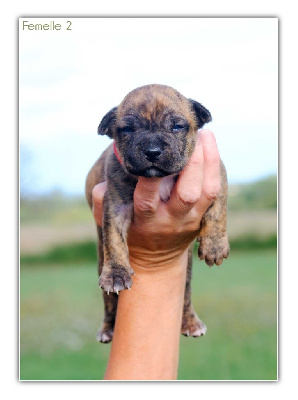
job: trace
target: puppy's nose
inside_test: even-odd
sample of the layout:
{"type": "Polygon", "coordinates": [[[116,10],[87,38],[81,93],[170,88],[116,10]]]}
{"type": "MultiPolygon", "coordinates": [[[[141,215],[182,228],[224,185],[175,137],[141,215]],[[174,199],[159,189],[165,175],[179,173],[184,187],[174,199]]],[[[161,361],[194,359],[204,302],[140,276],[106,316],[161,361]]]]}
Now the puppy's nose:
{"type": "Polygon", "coordinates": [[[145,157],[151,162],[153,162],[157,160],[162,153],[162,151],[160,147],[154,146],[149,148],[144,151],[145,157]]]}

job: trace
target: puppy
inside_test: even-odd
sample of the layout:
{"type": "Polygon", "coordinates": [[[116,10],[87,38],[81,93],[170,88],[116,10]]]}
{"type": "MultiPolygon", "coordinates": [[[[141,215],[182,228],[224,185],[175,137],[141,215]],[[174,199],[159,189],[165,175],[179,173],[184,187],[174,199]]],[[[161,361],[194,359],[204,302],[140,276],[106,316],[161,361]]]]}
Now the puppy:
{"type": "MultiPolygon", "coordinates": [[[[91,169],[86,179],[86,196],[90,207],[92,207],[92,188],[99,183],[106,180],[108,187],[103,204],[104,213],[102,228],[97,225],[98,239],[98,248],[99,284],[103,291],[105,310],[103,325],[97,335],[97,340],[108,344],[112,339],[119,291],[131,288],[133,271],[129,263],[129,252],[127,244],[127,233],[133,216],[133,195],[139,176],[163,178],[160,191],[161,200],[167,201],[176,178],[187,163],[194,149],[198,129],[212,120],[210,112],[198,102],[186,98],[174,89],[167,86],[154,84],[135,89],[126,96],[119,106],[112,109],[104,116],[98,128],[98,134],[110,136],[114,141],[104,152],[91,169]]],[[[229,255],[229,245],[226,230],[227,184],[225,169],[221,162],[221,191],[202,219],[198,239],[200,243],[198,254],[200,259],[205,259],[207,265],[220,264],[229,255]]],[[[187,336],[199,337],[206,332],[206,326],[197,316],[192,306],[190,298],[190,287],[192,260],[192,245],[189,250],[187,277],[182,325],[182,333],[187,336]]]]}

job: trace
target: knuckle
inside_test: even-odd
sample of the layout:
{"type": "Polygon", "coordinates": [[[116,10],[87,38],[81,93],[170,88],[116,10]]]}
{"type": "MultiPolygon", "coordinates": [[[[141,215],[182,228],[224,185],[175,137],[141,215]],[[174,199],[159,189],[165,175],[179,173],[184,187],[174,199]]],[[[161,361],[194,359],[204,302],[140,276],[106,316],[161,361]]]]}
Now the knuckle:
{"type": "Polygon", "coordinates": [[[179,204],[185,208],[189,208],[193,206],[198,200],[198,195],[197,197],[196,193],[183,193],[179,194],[178,192],[177,199],[179,204]]]}
{"type": "Polygon", "coordinates": [[[157,206],[154,201],[150,200],[142,199],[135,199],[134,203],[135,205],[135,209],[140,213],[146,216],[146,215],[149,216],[155,213],[157,209],[157,206]]]}
{"type": "Polygon", "coordinates": [[[217,193],[213,192],[208,192],[205,194],[208,201],[211,202],[215,201],[218,195],[217,193]]]}
{"type": "Polygon", "coordinates": [[[219,193],[220,193],[221,187],[221,186],[220,182],[212,185],[208,185],[208,186],[204,188],[204,193],[208,201],[213,201],[217,198],[219,193]]]}

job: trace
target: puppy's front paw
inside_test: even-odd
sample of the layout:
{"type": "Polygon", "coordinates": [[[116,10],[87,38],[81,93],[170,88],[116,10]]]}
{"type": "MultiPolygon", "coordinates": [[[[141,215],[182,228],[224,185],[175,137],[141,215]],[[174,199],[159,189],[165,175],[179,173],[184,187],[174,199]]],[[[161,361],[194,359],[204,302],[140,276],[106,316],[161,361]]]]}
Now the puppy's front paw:
{"type": "Polygon", "coordinates": [[[227,235],[225,235],[221,237],[213,236],[204,236],[197,239],[201,242],[200,243],[198,251],[198,255],[201,260],[205,259],[206,264],[210,267],[215,264],[219,266],[223,263],[223,258],[227,258],[229,254],[229,249],[230,251],[227,235]]]}
{"type": "Polygon", "coordinates": [[[131,275],[133,275],[133,270],[130,268],[129,270],[122,266],[117,265],[115,266],[103,267],[101,275],[99,279],[99,286],[109,294],[111,292],[118,293],[123,290],[128,289],[132,286],[132,280],[131,275]]]}
{"type": "Polygon", "coordinates": [[[106,324],[104,323],[102,327],[98,332],[96,337],[98,342],[105,343],[109,343],[111,342],[113,337],[113,333],[114,327],[110,324],[106,324]]]}
{"type": "Polygon", "coordinates": [[[184,336],[187,336],[198,337],[206,334],[207,328],[205,325],[198,317],[195,313],[191,313],[190,315],[185,315],[183,316],[181,332],[184,336]]]}

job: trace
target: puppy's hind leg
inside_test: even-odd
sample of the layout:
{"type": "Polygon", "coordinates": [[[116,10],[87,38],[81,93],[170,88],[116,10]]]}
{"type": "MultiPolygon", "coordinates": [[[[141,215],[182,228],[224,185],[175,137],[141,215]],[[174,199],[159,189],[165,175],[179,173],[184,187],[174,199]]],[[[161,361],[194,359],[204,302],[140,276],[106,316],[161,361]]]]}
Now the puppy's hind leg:
{"type": "Polygon", "coordinates": [[[108,343],[112,341],[114,329],[116,315],[118,299],[118,295],[114,293],[107,294],[107,293],[103,291],[104,307],[104,318],[102,322],[102,325],[100,329],[97,334],[97,341],[104,343],[108,343]]]}
{"type": "Polygon", "coordinates": [[[188,259],[187,272],[185,292],[184,299],[184,303],[182,323],[181,333],[185,336],[199,337],[206,333],[207,329],[204,323],[200,320],[195,311],[191,303],[191,286],[192,264],[192,253],[193,245],[191,245],[188,251],[188,259]]]}
{"type": "MultiPolygon", "coordinates": [[[[104,291],[102,291],[103,295],[104,305],[104,316],[101,327],[97,334],[97,341],[104,343],[108,343],[112,341],[113,334],[116,315],[118,299],[118,295],[114,293],[110,293],[109,295],[104,291]]],[[[98,240],[98,273],[100,277],[103,265],[103,252],[102,235],[102,231],[101,227],[97,226],[98,240]]]]}

